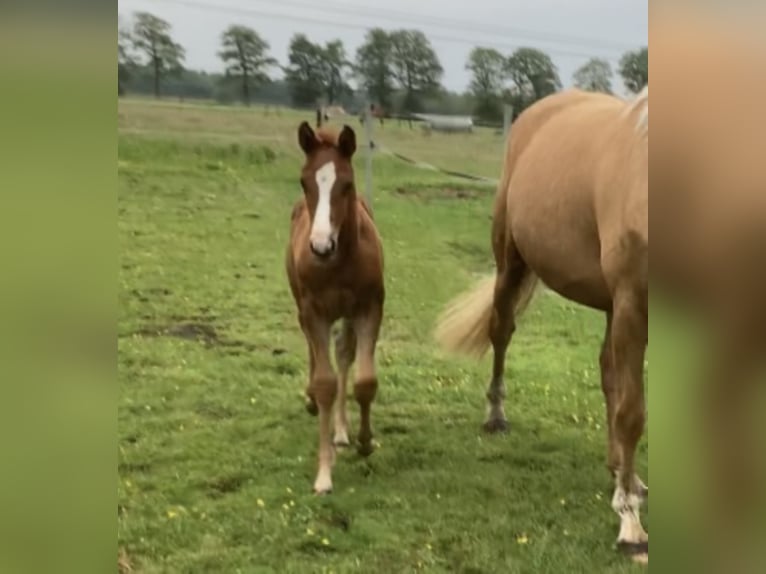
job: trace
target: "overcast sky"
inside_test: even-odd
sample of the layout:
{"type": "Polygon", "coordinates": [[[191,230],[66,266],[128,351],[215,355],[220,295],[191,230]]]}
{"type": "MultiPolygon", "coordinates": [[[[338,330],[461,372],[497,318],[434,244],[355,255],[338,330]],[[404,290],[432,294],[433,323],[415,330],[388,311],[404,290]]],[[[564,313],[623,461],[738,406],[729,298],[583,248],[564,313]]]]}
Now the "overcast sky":
{"type": "MultiPolygon", "coordinates": [[[[464,91],[470,78],[464,67],[467,56],[473,46],[494,47],[508,55],[515,47],[528,46],[539,48],[550,54],[565,86],[570,86],[573,72],[591,56],[607,58],[615,71],[622,52],[647,45],[648,39],[648,0],[408,0],[119,0],[120,21],[128,21],[134,11],[148,11],[171,22],[174,39],[186,48],[186,67],[213,72],[223,70],[218,55],[221,32],[232,23],[253,27],[270,43],[272,56],[286,64],[290,37],[296,33],[305,33],[311,41],[323,43],[336,38],[343,40],[350,60],[363,40],[366,29],[375,26],[387,29],[419,28],[430,38],[444,69],[443,83],[449,90],[464,91]]],[[[622,83],[615,80],[615,87],[621,89],[622,83]]]]}

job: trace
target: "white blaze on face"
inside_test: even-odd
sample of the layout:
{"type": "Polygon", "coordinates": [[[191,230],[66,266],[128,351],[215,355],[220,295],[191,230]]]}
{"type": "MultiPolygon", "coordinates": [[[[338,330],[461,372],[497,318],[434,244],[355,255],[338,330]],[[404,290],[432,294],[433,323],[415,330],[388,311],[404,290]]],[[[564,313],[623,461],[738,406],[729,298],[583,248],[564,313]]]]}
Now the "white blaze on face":
{"type": "Polygon", "coordinates": [[[331,221],[331,195],[334,184],[336,180],[336,172],[334,162],[330,161],[317,170],[315,176],[318,189],[318,202],[312,226],[310,237],[311,244],[315,251],[320,253],[324,253],[330,250],[333,244],[337,242],[337,230],[333,228],[331,221]]]}

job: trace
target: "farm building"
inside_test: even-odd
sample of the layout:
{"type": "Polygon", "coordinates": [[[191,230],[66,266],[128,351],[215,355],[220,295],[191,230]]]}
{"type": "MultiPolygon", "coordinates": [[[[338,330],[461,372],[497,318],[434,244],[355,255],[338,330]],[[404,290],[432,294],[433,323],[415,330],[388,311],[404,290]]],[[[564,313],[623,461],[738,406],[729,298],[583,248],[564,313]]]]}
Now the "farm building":
{"type": "Polygon", "coordinates": [[[473,131],[473,119],[469,116],[444,115],[428,114],[413,114],[414,117],[425,122],[426,129],[435,131],[450,132],[469,132],[473,131]]]}

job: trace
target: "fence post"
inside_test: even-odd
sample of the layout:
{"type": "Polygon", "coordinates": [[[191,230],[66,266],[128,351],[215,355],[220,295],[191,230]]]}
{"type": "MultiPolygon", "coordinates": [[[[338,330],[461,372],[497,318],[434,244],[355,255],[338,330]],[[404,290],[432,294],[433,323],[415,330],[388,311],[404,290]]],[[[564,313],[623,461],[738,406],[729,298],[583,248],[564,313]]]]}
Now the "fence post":
{"type": "Polygon", "coordinates": [[[503,131],[504,139],[508,137],[511,124],[513,110],[512,106],[506,104],[504,107],[504,126],[503,131]]]}
{"type": "Polygon", "coordinates": [[[372,156],[374,151],[373,130],[373,121],[370,103],[366,101],[365,106],[364,117],[365,119],[364,124],[367,143],[365,169],[365,188],[367,203],[372,211],[372,156]]]}

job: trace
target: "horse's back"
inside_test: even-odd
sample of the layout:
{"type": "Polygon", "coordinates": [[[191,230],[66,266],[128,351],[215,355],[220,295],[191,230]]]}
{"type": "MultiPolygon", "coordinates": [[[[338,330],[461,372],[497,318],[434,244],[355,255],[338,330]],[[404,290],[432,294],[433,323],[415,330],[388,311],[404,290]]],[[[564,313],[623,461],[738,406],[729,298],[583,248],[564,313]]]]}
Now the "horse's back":
{"type": "MultiPolygon", "coordinates": [[[[577,129],[578,123],[573,123],[572,118],[588,118],[594,109],[606,108],[616,109],[623,103],[616,98],[605,94],[588,92],[575,89],[570,89],[543,98],[522,112],[512,127],[506,148],[501,181],[496,198],[495,219],[503,222],[504,227],[511,180],[516,174],[518,163],[522,155],[529,156],[533,141],[543,140],[539,145],[544,158],[546,149],[550,146],[558,146],[562,137],[576,142],[583,139],[582,128],[577,129]],[[582,107],[588,113],[582,114],[582,107]]],[[[586,136],[591,135],[586,131],[586,136]]]]}
{"type": "Polygon", "coordinates": [[[605,225],[619,233],[621,214],[610,212],[606,224],[601,219],[603,215],[598,209],[600,195],[611,192],[612,200],[618,207],[626,201],[625,189],[607,189],[610,185],[621,186],[619,181],[610,181],[612,174],[620,174],[625,166],[620,164],[620,153],[615,148],[619,122],[625,123],[626,102],[612,96],[572,90],[548,97],[531,107],[520,116],[512,134],[517,140],[509,145],[507,203],[505,208],[506,224],[515,246],[527,263],[547,285],[566,297],[595,308],[608,309],[611,304],[610,289],[602,268],[603,230],[605,225]]]}

